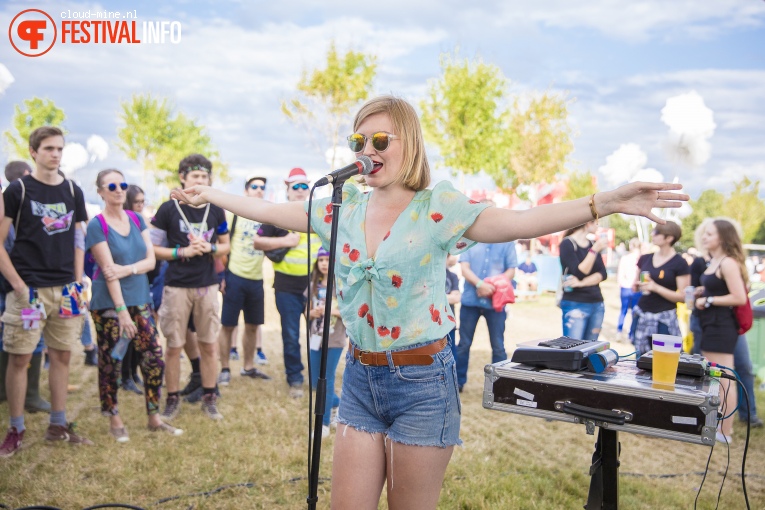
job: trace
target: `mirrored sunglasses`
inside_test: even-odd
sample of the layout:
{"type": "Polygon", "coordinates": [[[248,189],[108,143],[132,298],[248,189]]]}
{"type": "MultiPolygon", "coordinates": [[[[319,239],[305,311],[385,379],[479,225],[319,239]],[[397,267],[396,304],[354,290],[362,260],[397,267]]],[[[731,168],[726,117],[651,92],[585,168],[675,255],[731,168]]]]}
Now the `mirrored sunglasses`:
{"type": "MultiPolygon", "coordinates": [[[[390,141],[398,138],[397,136],[386,132],[376,132],[371,137],[372,147],[380,154],[389,148],[390,141]]],[[[355,154],[363,151],[369,137],[359,133],[355,133],[347,137],[349,147],[355,154]]]]}
{"type": "Polygon", "coordinates": [[[259,190],[257,189],[264,190],[265,190],[266,186],[264,185],[250,184],[250,189],[255,190],[259,190]]]}
{"type": "Polygon", "coordinates": [[[309,185],[305,183],[297,183],[293,185],[292,184],[292,189],[295,190],[307,190],[309,189],[309,185]]]}
{"type": "Polygon", "coordinates": [[[122,182],[118,184],[114,183],[109,183],[106,187],[110,192],[114,192],[116,191],[118,187],[123,191],[124,191],[128,189],[128,185],[126,182],[122,182]]]}

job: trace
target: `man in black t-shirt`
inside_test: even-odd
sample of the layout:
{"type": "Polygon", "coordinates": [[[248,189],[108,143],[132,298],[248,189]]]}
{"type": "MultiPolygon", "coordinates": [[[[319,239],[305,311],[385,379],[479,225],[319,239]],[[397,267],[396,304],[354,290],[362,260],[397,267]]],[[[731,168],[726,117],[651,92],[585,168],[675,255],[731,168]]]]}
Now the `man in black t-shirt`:
{"type": "Polygon", "coordinates": [[[20,448],[25,431],[23,410],[27,383],[27,368],[42,332],[49,352],[50,364],[49,378],[52,410],[45,439],[49,441],[64,441],[74,444],[94,444],[77,434],[66,420],[65,412],[71,350],[79,341],[84,311],[80,294],[84,253],[84,234],[78,223],[88,220],[82,190],[58,172],[64,144],[62,130],[48,126],[34,130],[29,138],[30,154],[35,162],[34,172],[14,182],[4,191],[5,215],[0,223],[0,245],[5,241],[12,223],[15,227],[16,239],[10,255],[4,248],[0,249],[0,270],[12,289],[6,296],[6,309],[2,317],[4,325],[4,351],[9,354],[6,384],[10,418],[10,429],[0,449],[0,457],[10,457],[20,448]]]}
{"type": "MultiPolygon", "coordinates": [[[[201,354],[200,370],[203,390],[202,411],[212,419],[219,420],[224,417],[217,410],[216,382],[217,370],[217,337],[220,324],[218,301],[218,282],[213,258],[225,256],[229,251],[228,227],[223,209],[210,204],[198,208],[171,200],[160,206],[151,222],[155,229],[151,234],[157,260],[168,260],[162,304],[159,310],[160,327],[167,340],[166,367],[165,378],[168,394],[162,418],[169,421],[176,417],[180,409],[180,355],[184,347],[189,317],[193,317],[201,354]]],[[[179,165],[179,176],[182,187],[186,188],[196,185],[209,185],[211,181],[212,163],[202,155],[196,154],[184,158],[179,165]]]]}

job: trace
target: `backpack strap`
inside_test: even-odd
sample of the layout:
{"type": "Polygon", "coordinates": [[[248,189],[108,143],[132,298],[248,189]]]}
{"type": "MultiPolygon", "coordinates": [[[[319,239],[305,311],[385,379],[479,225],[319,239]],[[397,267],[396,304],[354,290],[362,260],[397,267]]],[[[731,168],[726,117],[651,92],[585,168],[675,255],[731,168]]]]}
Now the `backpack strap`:
{"type": "MultiPolygon", "coordinates": [[[[238,216],[237,215],[233,215],[231,228],[229,234],[230,232],[230,239],[234,240],[233,239],[234,233],[236,226],[238,216]]],[[[228,268],[232,254],[232,252],[229,252],[228,256],[226,258],[226,262],[225,266],[227,270],[228,268]]]]}
{"type": "Polygon", "coordinates": [[[140,231],[141,227],[139,219],[137,215],[134,211],[129,210],[125,210],[126,213],[130,219],[131,219],[138,229],[140,231]]]}
{"type": "Polygon", "coordinates": [[[96,217],[97,218],[99,222],[106,241],[108,241],[108,225],[103,215],[104,214],[99,213],[96,217]]]}
{"type": "Polygon", "coordinates": [[[23,204],[25,197],[25,186],[22,178],[18,179],[21,186],[21,198],[18,209],[14,226],[16,232],[16,236],[18,236],[20,217],[23,206],[23,204]]]}

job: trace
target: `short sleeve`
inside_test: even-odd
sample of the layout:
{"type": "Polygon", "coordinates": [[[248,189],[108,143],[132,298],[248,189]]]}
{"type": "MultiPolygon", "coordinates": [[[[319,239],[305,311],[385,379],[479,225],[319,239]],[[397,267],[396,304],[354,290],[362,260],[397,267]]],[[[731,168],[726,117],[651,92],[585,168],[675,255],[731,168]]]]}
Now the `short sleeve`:
{"type": "Polygon", "coordinates": [[[171,202],[166,202],[161,204],[154,217],[152,218],[151,223],[152,225],[161,230],[168,231],[168,204],[171,202]]]}
{"type": "MultiPolygon", "coordinates": [[[[313,231],[317,234],[325,249],[328,249],[331,235],[331,226],[333,211],[331,200],[331,196],[313,201],[311,205],[310,224],[313,231]]],[[[341,216],[343,208],[360,200],[362,193],[360,189],[351,181],[346,181],[343,187],[342,197],[341,216]]],[[[306,214],[308,214],[308,201],[305,201],[305,208],[306,214]]]]}
{"type": "Polygon", "coordinates": [[[468,230],[480,213],[487,208],[490,204],[483,204],[470,199],[454,188],[450,182],[442,181],[432,189],[428,213],[428,220],[427,224],[432,238],[436,244],[444,250],[454,255],[463,252],[476,243],[463,237],[464,233],[468,230]]]}
{"type": "Polygon", "coordinates": [[[225,211],[221,208],[216,208],[216,214],[218,218],[219,222],[218,227],[217,225],[216,231],[218,235],[225,235],[229,233],[228,227],[228,223],[226,217],[225,211]]]}
{"type": "Polygon", "coordinates": [[[147,226],[143,217],[144,216],[140,214],[136,214],[137,217],[139,222],[139,230],[142,232],[147,229],[147,226]]]}
{"type": "Polygon", "coordinates": [[[675,256],[677,269],[676,276],[682,276],[690,274],[690,267],[680,254],[675,256]]]}
{"type": "Polygon", "coordinates": [[[84,222],[88,221],[88,217],[87,210],[85,204],[84,195],[82,189],[75,184],[73,186],[75,202],[75,222],[84,222]]]}
{"type": "Polygon", "coordinates": [[[99,243],[106,241],[101,225],[97,217],[95,217],[88,222],[85,243],[85,249],[87,250],[99,243]]]}
{"type": "Polygon", "coordinates": [[[21,197],[21,186],[18,181],[14,181],[4,190],[3,195],[5,210],[5,216],[10,218],[15,221],[19,206],[19,202],[21,197]]]}
{"type": "Polygon", "coordinates": [[[518,266],[517,259],[517,252],[515,248],[515,242],[508,243],[506,258],[506,269],[515,268],[518,266]]]}

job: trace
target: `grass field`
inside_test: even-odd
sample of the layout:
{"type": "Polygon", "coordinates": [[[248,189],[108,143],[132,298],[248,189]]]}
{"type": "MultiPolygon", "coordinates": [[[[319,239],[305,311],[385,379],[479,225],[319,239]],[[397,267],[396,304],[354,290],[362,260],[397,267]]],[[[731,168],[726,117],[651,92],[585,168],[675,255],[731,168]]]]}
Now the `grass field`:
{"type": "MultiPolygon", "coordinates": [[[[62,445],[47,445],[42,438],[48,416],[27,415],[26,448],[0,465],[0,509],[45,504],[67,510],[114,502],[154,509],[244,509],[305,508],[306,491],[307,399],[296,401],[287,396],[277,318],[272,294],[267,304],[264,345],[271,362],[266,368],[274,381],[250,380],[237,376],[241,362],[232,362],[233,383],[222,390],[220,409],[226,420],[217,424],[203,417],[197,405],[185,405],[176,423],[186,434],[177,438],[158,436],[147,431],[142,396],[120,393],[120,408],[132,441],[118,445],[108,434],[108,420],[99,414],[96,370],[82,365],[82,356],[74,356],[71,381],[80,388],[69,395],[68,416],[98,446],[77,449],[62,445]]],[[[594,437],[586,435],[584,426],[486,410],[482,406],[483,366],[491,360],[486,328],[481,321],[473,351],[468,383],[463,394],[462,448],[456,448],[444,482],[439,509],[581,509],[587,495],[594,437]]],[[[620,508],[631,509],[692,509],[709,453],[708,447],[621,433],[620,508]]],[[[549,295],[535,301],[511,305],[506,334],[508,351],[517,342],[560,334],[560,313],[549,295]]],[[[753,430],[747,465],[747,488],[752,509],[765,509],[765,429],[753,430]]],[[[730,454],[730,465],[719,508],[738,509],[745,508],[740,475],[745,429],[737,422],[730,454]]],[[[717,445],[697,508],[714,509],[727,461],[726,447],[717,445]]],[[[319,508],[329,508],[333,437],[323,442],[319,508]]],[[[603,286],[608,301],[603,337],[614,341],[619,291],[611,281],[603,286]]],[[[0,404],[0,422],[5,426],[8,414],[7,404],[0,404]]],[[[765,411],[765,392],[758,391],[758,405],[765,411]]],[[[630,345],[615,343],[622,355],[630,352],[630,345]]],[[[184,360],[184,381],[189,368],[184,360]]],[[[382,497],[379,508],[388,508],[382,497]]]]}

